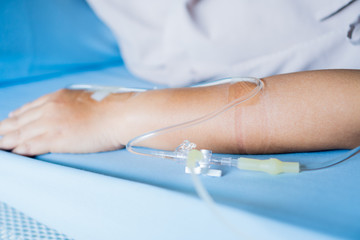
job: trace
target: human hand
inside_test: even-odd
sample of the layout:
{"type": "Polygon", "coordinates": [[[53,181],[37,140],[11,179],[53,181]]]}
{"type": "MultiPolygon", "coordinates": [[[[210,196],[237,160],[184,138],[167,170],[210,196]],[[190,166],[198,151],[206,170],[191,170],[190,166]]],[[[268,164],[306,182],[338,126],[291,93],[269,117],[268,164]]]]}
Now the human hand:
{"type": "Polygon", "coordinates": [[[122,114],[121,108],[124,101],[128,98],[131,93],[119,94],[113,94],[100,102],[93,100],[90,92],[70,90],[63,89],[51,94],[46,95],[34,101],[23,106],[10,114],[8,118],[0,122],[0,135],[3,136],[0,140],[0,149],[9,150],[17,154],[33,156],[50,152],[84,153],[114,150],[124,147],[118,137],[122,133],[119,128],[122,114]]]}

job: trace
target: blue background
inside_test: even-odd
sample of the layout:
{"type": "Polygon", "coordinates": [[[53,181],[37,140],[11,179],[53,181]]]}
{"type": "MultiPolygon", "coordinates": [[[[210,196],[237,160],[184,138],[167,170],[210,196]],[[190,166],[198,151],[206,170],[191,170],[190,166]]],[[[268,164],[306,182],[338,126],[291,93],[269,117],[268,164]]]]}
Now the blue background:
{"type": "Polygon", "coordinates": [[[110,65],[117,65],[122,64],[120,53],[116,40],[110,31],[97,17],[84,0],[4,0],[0,0],[0,83],[5,84],[13,83],[25,80],[28,81],[30,77],[49,77],[49,75],[59,74],[110,65]]]}

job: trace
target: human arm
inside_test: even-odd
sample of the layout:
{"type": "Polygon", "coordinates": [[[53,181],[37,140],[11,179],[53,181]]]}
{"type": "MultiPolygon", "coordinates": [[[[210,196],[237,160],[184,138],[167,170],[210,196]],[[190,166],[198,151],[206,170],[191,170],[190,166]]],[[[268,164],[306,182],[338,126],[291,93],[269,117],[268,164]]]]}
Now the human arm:
{"type": "MultiPolygon", "coordinates": [[[[250,100],[201,125],[162,136],[143,143],[146,146],[164,149],[173,149],[185,139],[193,141],[201,148],[211,149],[215,152],[242,153],[264,153],[318,150],[340,148],[350,148],[360,145],[360,99],[358,93],[360,89],[360,70],[324,70],[278,75],[263,79],[265,87],[261,94],[250,100]]],[[[136,93],[112,94],[100,102],[92,100],[89,92],[64,90],[46,96],[16,111],[7,119],[0,123],[0,134],[4,137],[0,141],[0,148],[26,155],[35,155],[48,152],[92,152],[112,150],[123,147],[131,138],[148,131],[186,121],[210,112],[224,105],[242,93],[242,87],[234,83],[231,87],[224,85],[202,88],[167,89],[136,93]]]]}
{"type": "MultiPolygon", "coordinates": [[[[185,139],[195,142],[200,148],[210,149],[216,152],[239,153],[273,153],[307,151],[346,148],[353,148],[360,145],[360,98],[358,93],[360,89],[360,70],[325,70],[321,71],[310,71],[279,75],[263,78],[264,90],[254,98],[224,113],[218,117],[194,127],[171,133],[148,141],[145,146],[172,150],[185,139]]],[[[243,95],[244,87],[241,83],[228,86],[222,86],[205,89],[194,89],[172,90],[159,93],[148,92],[147,95],[140,95],[132,100],[132,114],[127,115],[126,125],[142,126],[129,136],[135,136],[145,132],[196,118],[217,109],[238,97],[243,95]],[[148,99],[158,99],[156,104],[142,104],[148,99]],[[141,125],[145,118],[146,125],[141,125]]]]}

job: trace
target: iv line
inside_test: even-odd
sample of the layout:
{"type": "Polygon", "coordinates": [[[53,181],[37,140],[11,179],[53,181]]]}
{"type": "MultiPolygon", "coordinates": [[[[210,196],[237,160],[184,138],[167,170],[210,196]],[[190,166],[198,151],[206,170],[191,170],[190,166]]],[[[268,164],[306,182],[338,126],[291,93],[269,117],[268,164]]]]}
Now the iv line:
{"type": "Polygon", "coordinates": [[[248,82],[256,84],[256,86],[251,92],[244,96],[240,97],[220,108],[210,113],[196,119],[170,126],[166,127],[153,131],[145,133],[132,139],[127,143],[126,148],[129,151],[136,154],[153,157],[158,157],[172,159],[180,158],[184,158],[184,157],[175,152],[170,152],[154,151],[151,153],[146,153],[138,152],[134,150],[134,145],[139,142],[152,137],[181,129],[187,128],[204,122],[209,120],[234,107],[252,98],[258,94],[263,88],[263,83],[260,79],[251,77],[232,77],[218,80],[214,82],[206,84],[192,86],[195,87],[201,87],[218,85],[227,83],[248,82]]]}
{"type": "MultiPolygon", "coordinates": [[[[173,152],[169,151],[154,150],[149,153],[140,152],[135,150],[135,144],[155,136],[160,135],[181,129],[188,128],[212,119],[226,111],[256,96],[264,87],[263,83],[260,79],[251,77],[230,77],[208,83],[193,85],[192,88],[212,86],[229,83],[246,82],[252,83],[257,86],[245,96],[241,96],[233,101],[214,111],[199,118],[145,133],[132,139],[127,143],[126,148],[129,152],[145,156],[165,158],[175,160],[181,160],[186,161],[188,152],[196,147],[196,144],[185,141],[173,152]]],[[[214,156],[210,150],[203,150],[204,157],[199,168],[194,169],[195,173],[200,174],[200,173],[215,176],[221,176],[221,171],[209,169],[210,165],[222,165],[236,167],[240,169],[266,172],[270,174],[278,174],[284,172],[298,173],[302,171],[318,170],[330,167],[340,163],[357,154],[360,150],[360,146],[339,157],[323,162],[315,162],[304,164],[297,162],[284,162],[274,158],[263,160],[242,157],[238,158],[232,157],[224,157],[214,156]]],[[[108,95],[112,93],[133,92],[143,92],[151,89],[137,88],[131,88],[112,86],[103,86],[84,84],[78,84],[67,87],[70,89],[85,90],[94,92],[91,97],[99,102],[108,95]]],[[[188,167],[185,172],[190,173],[190,169],[188,167]]]]}
{"type": "MultiPolygon", "coordinates": [[[[221,79],[215,82],[207,84],[192,86],[199,87],[211,86],[226,83],[234,83],[244,81],[255,83],[256,87],[248,94],[238,98],[217,110],[196,119],[160,129],[143,134],[132,139],[127,143],[126,148],[129,152],[146,156],[165,158],[176,160],[182,160],[186,161],[186,171],[191,174],[195,188],[199,196],[207,205],[214,215],[240,237],[245,237],[242,233],[218,211],[214,201],[196,174],[204,174],[212,176],[221,176],[221,171],[210,169],[210,164],[216,164],[236,167],[240,169],[259,171],[266,172],[272,174],[278,174],[284,172],[298,173],[301,171],[318,170],[333,166],[346,160],[360,152],[360,146],[348,152],[343,156],[324,162],[315,162],[301,166],[299,162],[283,162],[274,158],[263,160],[240,157],[241,158],[212,156],[212,151],[204,149],[200,151],[195,149],[197,145],[185,140],[174,152],[168,151],[153,150],[149,153],[138,152],[134,148],[134,144],[138,143],[146,139],[163,134],[181,129],[188,128],[212,119],[226,111],[256,96],[264,87],[263,83],[259,78],[231,78],[221,79]]],[[[110,93],[114,93],[130,91],[142,92],[147,90],[145,89],[110,87],[106,87],[87,85],[76,85],[71,89],[82,89],[94,91],[93,98],[99,102],[110,93]]]]}
{"type": "MultiPolygon", "coordinates": [[[[211,150],[202,150],[204,156],[202,162],[199,163],[200,167],[193,169],[196,174],[204,174],[212,176],[221,176],[221,173],[216,172],[220,170],[209,170],[210,164],[230,166],[245,170],[260,171],[275,175],[281,173],[298,173],[302,171],[318,170],[330,167],[340,163],[357,154],[360,150],[360,146],[359,146],[340,157],[323,162],[315,162],[304,165],[297,162],[284,162],[274,158],[263,160],[242,157],[238,158],[232,157],[223,157],[213,156],[211,150]]],[[[254,97],[265,87],[261,79],[250,77],[233,77],[231,78],[226,78],[205,84],[200,84],[191,87],[201,87],[218,85],[226,83],[247,82],[256,84],[256,86],[251,92],[244,96],[241,96],[228,104],[210,113],[196,119],[152,131],[138,136],[132,139],[127,143],[126,148],[129,152],[146,156],[165,158],[175,160],[188,160],[187,153],[196,147],[196,144],[191,143],[186,140],[173,152],[169,151],[154,150],[149,153],[139,152],[134,149],[135,144],[155,136],[190,127],[204,122],[210,120],[228,110],[254,97]]],[[[190,169],[186,167],[186,172],[190,174],[190,169]]]]}

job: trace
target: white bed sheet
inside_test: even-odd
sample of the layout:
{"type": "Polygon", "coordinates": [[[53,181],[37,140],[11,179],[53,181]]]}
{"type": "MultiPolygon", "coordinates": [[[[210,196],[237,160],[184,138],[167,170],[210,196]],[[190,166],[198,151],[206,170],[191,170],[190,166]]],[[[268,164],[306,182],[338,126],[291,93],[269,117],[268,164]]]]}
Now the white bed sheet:
{"type": "MultiPolygon", "coordinates": [[[[85,171],[48,163],[0,151],[0,178],[1,200],[45,224],[77,240],[122,239],[226,239],[239,239],[228,228],[216,219],[203,202],[195,198],[164,189],[85,171]]],[[[250,236],[254,239],[332,239],[331,237],[267,219],[238,210],[218,205],[219,208],[226,218],[236,225],[246,236],[250,236]]]]}

